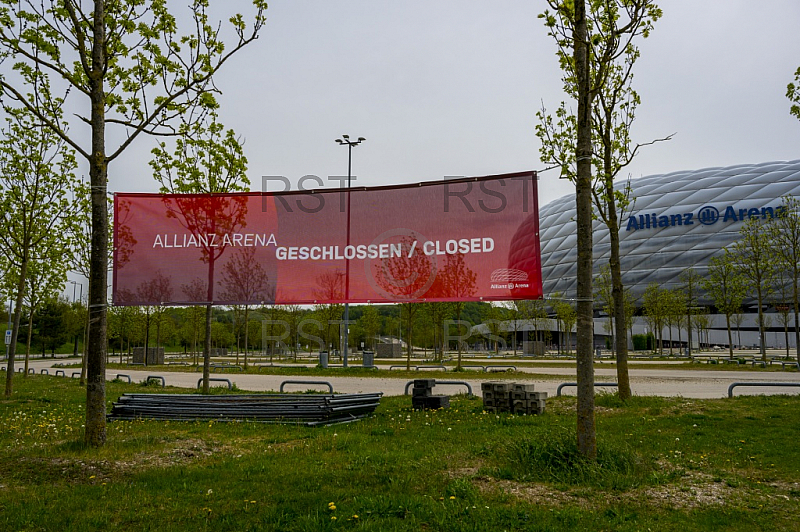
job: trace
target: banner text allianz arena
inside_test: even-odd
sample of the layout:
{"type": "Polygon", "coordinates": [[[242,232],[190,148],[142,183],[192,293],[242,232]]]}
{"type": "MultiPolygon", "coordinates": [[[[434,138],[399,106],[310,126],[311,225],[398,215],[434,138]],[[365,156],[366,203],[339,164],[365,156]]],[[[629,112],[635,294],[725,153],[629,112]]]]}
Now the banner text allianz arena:
{"type": "Polygon", "coordinates": [[[283,304],[504,300],[541,298],[542,292],[538,238],[538,210],[535,172],[422,183],[402,186],[288,192],[205,195],[116,194],[114,205],[114,279],[113,299],[114,305],[283,304]],[[535,239],[536,258],[514,254],[515,241],[535,239]],[[516,234],[527,218],[535,220],[535,234],[516,234]]]}

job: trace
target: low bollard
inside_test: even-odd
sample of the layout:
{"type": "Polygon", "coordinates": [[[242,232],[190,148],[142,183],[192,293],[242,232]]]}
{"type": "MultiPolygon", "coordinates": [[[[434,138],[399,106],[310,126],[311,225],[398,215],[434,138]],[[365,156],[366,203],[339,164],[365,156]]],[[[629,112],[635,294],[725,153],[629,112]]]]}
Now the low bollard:
{"type": "Polygon", "coordinates": [[[728,397],[731,398],[733,397],[733,392],[734,388],[739,387],[800,387],[800,383],[772,382],[734,382],[729,386],[728,391],[728,397]]]}
{"type": "Polygon", "coordinates": [[[284,388],[286,384],[296,384],[301,385],[306,384],[319,385],[323,385],[328,387],[330,393],[333,393],[333,387],[331,383],[327,381],[312,381],[290,380],[286,380],[280,383],[279,392],[282,393],[284,392],[284,388]]]}
{"type": "MultiPolygon", "coordinates": [[[[579,384],[575,382],[571,382],[569,383],[563,383],[558,386],[556,394],[557,396],[561,396],[561,392],[564,387],[575,387],[579,384]]],[[[617,387],[619,383],[594,383],[594,387],[617,387]]]]}
{"type": "MultiPolygon", "coordinates": [[[[209,377],[209,382],[222,382],[227,383],[228,389],[232,391],[232,383],[229,379],[223,378],[213,378],[209,377]]],[[[198,380],[197,386],[198,390],[201,386],[203,381],[203,377],[198,380]]]]}
{"type": "Polygon", "coordinates": [[[164,386],[165,388],[165,380],[163,376],[153,375],[148,375],[145,380],[144,382],[146,383],[150,381],[151,380],[160,380],[163,388],[164,386]]]}

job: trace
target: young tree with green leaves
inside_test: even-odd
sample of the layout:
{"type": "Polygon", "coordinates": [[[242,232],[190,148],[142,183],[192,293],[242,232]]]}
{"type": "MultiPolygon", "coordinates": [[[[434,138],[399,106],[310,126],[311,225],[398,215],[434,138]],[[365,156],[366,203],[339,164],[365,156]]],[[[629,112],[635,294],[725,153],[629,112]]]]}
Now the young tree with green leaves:
{"type": "Polygon", "coordinates": [[[380,329],[380,316],[377,308],[373,305],[368,305],[364,307],[363,312],[359,320],[360,325],[365,335],[365,344],[370,349],[375,350],[375,338],[378,334],[380,329]]]}
{"type": "Polygon", "coordinates": [[[565,92],[577,101],[575,128],[574,159],[575,163],[574,182],[576,191],[578,332],[577,337],[577,443],[579,454],[591,460],[596,459],[597,451],[594,409],[593,323],[592,256],[593,236],[592,217],[592,117],[593,101],[601,84],[593,84],[591,75],[589,22],[585,0],[562,1],[558,0],[547,0],[553,12],[545,11],[540,17],[544,19],[550,35],[555,39],[558,48],[557,55],[564,74],[562,78],[565,92]]]}
{"type": "Polygon", "coordinates": [[[790,196],[786,196],[775,217],[770,220],[769,228],[770,238],[774,244],[774,251],[777,258],[788,279],[788,286],[791,291],[791,308],[793,309],[796,350],[797,359],[800,364],[800,200],[790,196]]]}
{"type": "MultiPolygon", "coordinates": [[[[642,146],[671,138],[664,138],[644,144],[633,144],[630,132],[640,100],[638,93],[632,88],[633,66],[641,54],[635,40],[648,37],[655,23],[662,15],[661,9],[651,0],[594,0],[588,3],[587,24],[588,85],[591,119],[591,140],[586,142],[600,147],[588,156],[595,171],[591,192],[597,217],[608,227],[610,239],[609,263],[612,287],[618,382],[618,393],[624,400],[631,396],[627,365],[627,336],[624,313],[625,309],[619,245],[619,221],[631,206],[630,189],[616,190],[614,181],[621,171],[631,163],[642,146]]],[[[561,177],[575,181],[577,165],[576,148],[578,118],[562,101],[553,118],[544,108],[537,114],[539,121],[535,131],[542,142],[540,150],[544,163],[561,168],[561,177]]],[[[574,41],[561,19],[571,12],[571,3],[550,0],[549,4],[558,15],[545,12],[542,16],[552,35],[560,45],[558,55],[564,72],[565,91],[573,97],[577,96],[578,80],[574,61],[567,52],[574,41]]]]}
{"type": "Polygon", "coordinates": [[[740,311],[746,293],[745,280],[738,267],[736,257],[726,249],[723,254],[714,257],[709,261],[708,275],[702,284],[704,289],[713,300],[718,311],[725,315],[728,338],[729,352],[729,358],[734,359],[732,336],[731,317],[740,311]]]}
{"type": "Polygon", "coordinates": [[[243,310],[244,352],[244,368],[248,367],[249,319],[249,306],[248,301],[275,301],[275,286],[270,281],[269,277],[264,268],[255,258],[255,248],[245,248],[236,252],[233,256],[222,268],[222,286],[224,291],[222,296],[224,299],[242,302],[243,310]]]}
{"type": "Polygon", "coordinates": [[[50,249],[52,255],[31,263],[27,273],[26,307],[28,314],[28,321],[24,371],[26,377],[29,373],[29,361],[31,349],[32,336],[34,328],[34,320],[36,313],[44,301],[58,296],[66,280],[66,264],[63,260],[64,256],[57,254],[63,250],[50,249]]]}
{"type": "Polygon", "coordinates": [[[516,357],[518,349],[518,334],[521,324],[531,319],[533,308],[533,301],[529,300],[514,300],[510,301],[504,302],[504,306],[508,315],[508,317],[512,324],[513,330],[513,353],[516,357]]]}
{"type": "Polygon", "coordinates": [[[692,352],[692,332],[693,328],[692,321],[692,316],[696,313],[697,309],[698,297],[700,288],[703,281],[702,277],[692,268],[688,268],[681,273],[679,277],[681,282],[681,286],[685,299],[685,303],[687,326],[687,344],[690,356],[692,352]]]}
{"type": "MultiPolygon", "coordinates": [[[[226,129],[217,119],[217,111],[200,109],[202,119],[190,117],[182,123],[171,152],[165,141],[152,150],[153,158],[150,162],[154,177],[161,186],[161,193],[195,195],[177,199],[175,209],[169,213],[193,234],[211,234],[223,231],[231,232],[242,223],[244,204],[237,198],[224,198],[216,201],[208,195],[247,191],[250,183],[246,175],[247,163],[241,143],[232,129],[226,129]]],[[[215,278],[215,264],[226,250],[224,246],[217,247],[203,246],[203,261],[208,265],[208,278],[205,283],[206,292],[206,313],[203,370],[203,394],[209,393],[211,339],[215,278]]]]}
{"type": "MultiPolygon", "coordinates": [[[[445,260],[437,275],[446,294],[455,299],[450,304],[456,318],[457,336],[462,338],[462,314],[465,304],[464,298],[471,296],[475,293],[477,276],[466,264],[463,253],[445,255],[445,260]]],[[[462,341],[457,340],[457,364],[456,369],[460,371],[462,363],[462,341]]]]}
{"type": "Polygon", "coordinates": [[[291,350],[295,362],[297,362],[297,355],[299,340],[299,334],[298,327],[305,311],[298,305],[294,304],[292,305],[283,305],[284,314],[284,318],[288,324],[290,335],[291,350]]]}
{"type": "Polygon", "coordinates": [[[602,265],[600,271],[600,276],[596,278],[594,285],[595,287],[595,301],[600,302],[602,311],[608,316],[608,323],[603,328],[609,333],[612,339],[611,345],[613,353],[615,350],[614,303],[612,288],[612,283],[610,267],[607,265],[602,265]]]}
{"type": "Polygon", "coordinates": [[[652,283],[647,286],[643,296],[643,311],[644,315],[655,335],[657,341],[659,355],[663,355],[663,330],[669,310],[669,292],[655,283],[652,283]]]}
{"type": "Polygon", "coordinates": [[[577,321],[577,315],[575,307],[565,300],[560,300],[555,302],[554,309],[557,319],[563,326],[562,330],[563,334],[563,342],[565,346],[567,355],[571,354],[570,344],[571,342],[571,335],[577,321]]]}
{"type": "Polygon", "coordinates": [[[737,267],[745,279],[747,287],[750,291],[754,291],[756,295],[760,344],[760,352],[763,361],[766,361],[766,344],[764,314],[764,307],[771,293],[773,285],[776,265],[767,222],[758,218],[749,218],[740,230],[740,239],[733,244],[731,250],[737,261],[737,267]]]}
{"type": "Polygon", "coordinates": [[[502,338],[503,332],[502,323],[508,321],[509,318],[506,307],[498,303],[489,302],[487,306],[483,307],[484,318],[483,321],[487,328],[489,333],[489,338],[496,356],[499,355],[500,348],[507,349],[506,341],[502,338]]]}
{"type": "Polygon", "coordinates": [[[792,102],[790,109],[790,114],[800,120],[800,67],[795,72],[794,77],[794,81],[789,83],[787,87],[786,97],[792,102]]]}
{"type": "MultiPolygon", "coordinates": [[[[21,317],[31,270],[60,267],[48,264],[56,258],[69,262],[70,246],[68,226],[73,223],[81,203],[71,201],[71,193],[82,195],[86,193],[74,173],[76,164],[73,152],[62,139],[42,124],[38,117],[24,109],[7,109],[6,125],[0,132],[0,229],[0,252],[11,267],[16,284],[13,288],[15,302],[11,342],[8,354],[5,390],[5,396],[10,397],[13,391],[14,364],[21,317]]],[[[51,119],[60,119],[60,110],[56,110],[51,119]]]]}
{"type": "Polygon", "coordinates": [[[89,332],[85,442],[99,447],[106,441],[105,354],[107,347],[107,286],[108,222],[106,199],[109,166],[141,135],[175,135],[175,121],[184,116],[189,108],[199,104],[213,105],[214,75],[231,57],[256,38],[265,21],[266,2],[253,0],[254,14],[249,28],[241,14],[229,17],[232,39],[225,39],[220,25],[208,17],[209,0],[190,0],[186,16],[175,16],[165,2],[153,0],[96,0],[86,3],[75,0],[44,0],[38,3],[1,0],[0,5],[0,59],[13,58],[13,72],[0,77],[0,90],[6,102],[14,101],[32,112],[86,160],[89,166],[92,212],[92,250],[89,286],[91,316],[89,332]],[[90,128],[90,134],[69,132],[53,111],[64,104],[64,100],[36,89],[38,79],[49,73],[61,83],[62,94],[73,99],[82,99],[84,107],[79,119],[90,128]],[[180,34],[178,20],[187,20],[188,33],[180,34]],[[110,139],[120,139],[116,146],[106,146],[110,139]]]}

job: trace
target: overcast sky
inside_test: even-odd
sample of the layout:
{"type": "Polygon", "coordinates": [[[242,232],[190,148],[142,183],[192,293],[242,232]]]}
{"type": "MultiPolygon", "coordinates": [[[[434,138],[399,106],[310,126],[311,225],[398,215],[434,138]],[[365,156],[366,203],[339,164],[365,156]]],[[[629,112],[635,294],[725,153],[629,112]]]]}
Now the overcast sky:
{"type": "MultiPolygon", "coordinates": [[[[333,141],[343,133],[368,139],[353,151],[353,172],[359,185],[367,186],[441,179],[450,175],[474,176],[544,168],[539,158],[535,113],[543,103],[552,109],[564,98],[553,42],[537,17],[546,3],[527,0],[499,0],[491,3],[468,0],[341,1],[273,0],[261,38],[240,53],[219,75],[223,122],[244,138],[252,188],[259,191],[263,175],[283,175],[294,182],[304,175],[347,175],[347,150],[333,141]]],[[[642,54],[635,71],[635,84],[643,99],[632,135],[640,143],[675,132],[674,140],[646,148],[629,170],[634,177],[687,169],[800,158],[800,122],[790,116],[785,90],[800,62],[800,3],[787,0],[703,0],[662,1],[663,14],[650,38],[640,43],[642,54]]],[[[156,191],[147,163],[153,140],[138,139],[136,149],[110,167],[110,190],[156,191]]],[[[570,186],[553,171],[540,174],[540,205],[570,192],[570,186]]]]}

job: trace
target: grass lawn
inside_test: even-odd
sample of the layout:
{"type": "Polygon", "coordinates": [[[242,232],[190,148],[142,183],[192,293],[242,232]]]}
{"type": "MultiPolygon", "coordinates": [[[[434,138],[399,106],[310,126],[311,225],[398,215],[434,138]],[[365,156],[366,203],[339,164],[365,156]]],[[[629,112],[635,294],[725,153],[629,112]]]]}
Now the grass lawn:
{"type": "MultiPolygon", "coordinates": [[[[548,398],[546,414],[535,416],[484,413],[480,398],[452,397],[449,410],[415,412],[408,397],[384,398],[374,417],[357,423],[319,428],[243,423],[110,422],[107,446],[97,450],[81,445],[84,392],[76,380],[37,375],[15,376],[15,396],[0,400],[0,530],[307,531],[332,530],[417,531],[660,530],[800,530],[800,396],[744,396],[721,400],[638,397],[623,405],[613,394],[597,396],[598,461],[588,464],[575,451],[575,397],[548,398]]],[[[163,391],[159,388],[110,382],[107,389],[109,403],[124,392],[163,391]]]]}

